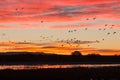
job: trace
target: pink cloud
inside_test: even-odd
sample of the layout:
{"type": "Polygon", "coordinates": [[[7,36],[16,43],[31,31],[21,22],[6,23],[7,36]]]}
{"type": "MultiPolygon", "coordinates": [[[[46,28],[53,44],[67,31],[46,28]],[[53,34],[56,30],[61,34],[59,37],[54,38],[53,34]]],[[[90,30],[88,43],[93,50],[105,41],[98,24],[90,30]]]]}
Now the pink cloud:
{"type": "MultiPolygon", "coordinates": [[[[3,23],[20,22],[22,23],[20,24],[27,22],[31,23],[32,22],[39,22],[43,20],[43,21],[48,22],[53,22],[57,21],[60,22],[77,21],[82,20],[83,22],[86,18],[97,17],[99,19],[104,19],[119,20],[120,18],[119,14],[120,10],[119,9],[120,5],[120,1],[118,0],[84,0],[85,1],[77,0],[53,0],[53,2],[52,2],[49,0],[16,0],[18,1],[14,0],[13,1],[9,0],[0,0],[0,8],[1,6],[0,13],[0,22],[3,23]]],[[[30,26],[32,25],[28,24],[29,27],[37,28],[36,27],[32,27],[35,25],[30,26]]],[[[23,27],[21,26],[21,28],[25,28],[23,27]]],[[[3,28],[5,27],[0,27],[3,28]]],[[[24,24],[23,26],[25,26],[24,24]]],[[[66,27],[65,25],[64,27],[66,27]]],[[[7,28],[6,26],[5,28],[7,28]]]]}

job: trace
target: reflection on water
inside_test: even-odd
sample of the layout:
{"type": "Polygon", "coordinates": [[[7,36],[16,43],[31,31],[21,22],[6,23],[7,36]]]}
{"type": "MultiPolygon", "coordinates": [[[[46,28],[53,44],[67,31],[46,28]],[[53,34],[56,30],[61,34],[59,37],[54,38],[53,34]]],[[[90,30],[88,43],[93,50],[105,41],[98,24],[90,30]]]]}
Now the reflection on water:
{"type": "Polygon", "coordinates": [[[109,67],[120,66],[120,64],[76,64],[72,65],[66,64],[68,65],[0,65],[0,70],[9,69],[18,70],[22,70],[35,69],[45,69],[54,68],[52,69],[61,68],[74,68],[79,67],[90,68],[94,68],[105,67],[109,67]]]}

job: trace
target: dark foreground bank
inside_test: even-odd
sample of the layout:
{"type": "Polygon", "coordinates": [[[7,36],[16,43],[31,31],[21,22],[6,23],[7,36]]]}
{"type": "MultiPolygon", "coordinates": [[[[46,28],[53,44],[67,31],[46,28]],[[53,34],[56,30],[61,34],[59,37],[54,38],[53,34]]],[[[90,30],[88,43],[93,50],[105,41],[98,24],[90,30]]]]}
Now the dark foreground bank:
{"type": "Polygon", "coordinates": [[[59,69],[47,69],[31,70],[8,70],[10,69],[6,70],[1,70],[0,73],[0,78],[1,78],[0,80],[120,80],[120,67],[103,67],[101,68],[75,68],[59,69]]]}
{"type": "Polygon", "coordinates": [[[22,65],[20,64],[27,65],[31,65],[35,64],[33,65],[40,64],[120,64],[120,56],[108,56],[92,55],[88,55],[84,56],[80,55],[53,55],[52,53],[52,55],[37,53],[15,53],[11,52],[13,53],[9,53],[9,55],[7,55],[0,53],[1,54],[0,57],[0,65],[22,65]]]}

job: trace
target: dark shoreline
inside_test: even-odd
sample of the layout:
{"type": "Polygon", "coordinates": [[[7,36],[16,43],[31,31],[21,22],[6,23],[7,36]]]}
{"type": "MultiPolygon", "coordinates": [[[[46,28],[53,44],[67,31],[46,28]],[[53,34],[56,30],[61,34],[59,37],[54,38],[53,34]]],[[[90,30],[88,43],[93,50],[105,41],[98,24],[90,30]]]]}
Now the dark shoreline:
{"type": "Polygon", "coordinates": [[[13,64],[17,65],[21,64],[25,65],[29,65],[33,64],[37,65],[38,64],[120,64],[120,56],[106,56],[92,55],[84,56],[80,56],[68,55],[70,56],[66,55],[42,55],[38,54],[40,55],[30,54],[26,54],[28,53],[22,54],[17,54],[17,53],[14,55],[0,55],[0,65],[15,65],[13,64]]]}
{"type": "Polygon", "coordinates": [[[8,69],[4,70],[0,70],[0,76],[1,80],[120,80],[120,67],[110,67],[94,68],[83,68],[79,67],[81,68],[75,68],[59,69],[45,69],[29,70],[12,70],[8,69]]]}
{"type": "Polygon", "coordinates": [[[58,64],[58,65],[71,64],[69,65],[76,64],[120,64],[120,62],[0,62],[0,65],[43,65],[47,64],[50,65],[54,65],[58,64]]]}

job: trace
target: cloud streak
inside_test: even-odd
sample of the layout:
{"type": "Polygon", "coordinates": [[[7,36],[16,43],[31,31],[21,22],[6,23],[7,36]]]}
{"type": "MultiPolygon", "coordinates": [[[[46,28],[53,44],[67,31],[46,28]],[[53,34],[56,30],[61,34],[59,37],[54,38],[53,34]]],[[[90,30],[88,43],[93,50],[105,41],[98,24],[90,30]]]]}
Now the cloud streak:
{"type": "MultiPolygon", "coordinates": [[[[33,22],[38,21],[39,23],[42,19],[43,20],[47,22],[51,22],[60,21],[58,22],[65,21],[70,21],[83,20],[83,21],[87,18],[92,17],[96,17],[100,19],[110,19],[119,20],[120,16],[119,18],[120,9],[119,11],[120,5],[120,1],[118,0],[113,0],[115,1],[110,0],[108,1],[104,0],[100,1],[96,0],[91,1],[87,0],[83,1],[79,0],[71,0],[67,1],[63,0],[54,0],[54,3],[53,3],[48,0],[41,1],[41,0],[34,1],[22,0],[12,0],[14,1],[6,0],[0,1],[0,13],[0,19],[3,19],[1,20],[0,21],[2,23],[7,23],[16,22],[20,22],[22,25],[25,22],[33,22]]],[[[24,28],[24,25],[19,26],[21,27],[24,28]]],[[[31,26],[27,25],[30,27],[35,26],[33,25],[31,26]]],[[[8,28],[12,26],[7,26],[6,28],[9,27],[8,28]]],[[[18,26],[15,26],[16,29],[18,26]]],[[[33,28],[37,28],[39,27],[35,27],[33,28]]],[[[5,28],[3,27],[0,27],[1,28],[5,28]]],[[[40,26],[42,25],[37,25],[40,26]]],[[[13,26],[12,28],[14,28],[13,26]]]]}
{"type": "MultiPolygon", "coordinates": [[[[17,52],[15,51],[20,52],[24,52],[22,51],[31,52],[43,52],[52,53],[63,54],[70,55],[72,51],[73,52],[75,50],[80,50],[83,54],[84,55],[92,53],[97,53],[103,55],[111,55],[120,54],[120,50],[118,49],[114,50],[116,49],[104,49],[90,48],[82,46],[77,47],[73,46],[72,47],[67,45],[66,45],[63,47],[62,47],[59,45],[48,45],[33,43],[28,43],[20,42],[22,43],[16,42],[17,43],[13,42],[3,42],[5,43],[0,43],[0,52],[15,52],[13,51],[17,52]]],[[[82,44],[87,43],[85,44],[90,43],[92,43],[87,41],[83,41],[85,42],[82,42],[82,44]]]]}

